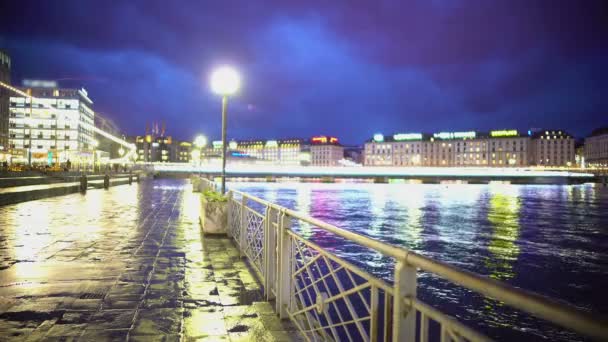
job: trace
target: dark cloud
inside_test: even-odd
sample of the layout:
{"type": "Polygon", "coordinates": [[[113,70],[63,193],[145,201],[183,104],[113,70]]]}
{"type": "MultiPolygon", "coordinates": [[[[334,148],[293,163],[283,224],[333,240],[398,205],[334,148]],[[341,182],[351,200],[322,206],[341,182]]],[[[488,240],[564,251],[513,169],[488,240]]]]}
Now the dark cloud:
{"type": "Polygon", "coordinates": [[[65,86],[86,86],[98,111],[108,114],[130,134],[141,133],[147,121],[167,120],[170,132],[185,140],[200,132],[219,137],[219,100],[207,90],[207,78],[212,66],[230,62],[243,71],[244,85],[241,94],[230,102],[229,120],[230,134],[240,138],[306,136],[320,133],[335,134],[352,143],[359,143],[376,131],[431,131],[455,129],[487,129],[495,127],[564,127],[581,136],[606,123],[608,71],[604,63],[608,54],[608,20],[605,1],[347,1],[311,1],[303,2],[267,1],[259,2],[232,1],[210,2],[123,1],[101,2],[69,1],[17,1],[0,3],[3,27],[0,36],[0,46],[8,49],[14,59],[14,80],[25,77],[60,79],[65,86]]]}

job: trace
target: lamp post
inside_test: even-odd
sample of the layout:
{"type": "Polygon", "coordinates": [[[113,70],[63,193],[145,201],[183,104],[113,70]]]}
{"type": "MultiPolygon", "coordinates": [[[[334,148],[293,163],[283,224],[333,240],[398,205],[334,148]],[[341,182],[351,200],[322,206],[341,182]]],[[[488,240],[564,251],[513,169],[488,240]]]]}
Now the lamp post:
{"type": "Polygon", "coordinates": [[[217,69],[211,74],[211,87],[214,92],[222,96],[222,168],[221,193],[225,195],[225,189],[226,171],[225,173],[226,163],[227,137],[226,117],[227,101],[228,96],[234,94],[239,89],[240,83],[240,78],[237,72],[231,67],[224,66],[217,69]]]}

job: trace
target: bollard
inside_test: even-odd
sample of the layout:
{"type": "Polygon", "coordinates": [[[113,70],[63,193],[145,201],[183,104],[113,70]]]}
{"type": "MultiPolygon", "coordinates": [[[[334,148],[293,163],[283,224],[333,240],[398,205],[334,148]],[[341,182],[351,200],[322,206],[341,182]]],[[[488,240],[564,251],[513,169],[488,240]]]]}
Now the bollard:
{"type": "Polygon", "coordinates": [[[139,183],[140,181],[140,176],[139,172],[136,176],[136,182],[139,183]]]}
{"type": "Polygon", "coordinates": [[[108,189],[110,185],[110,178],[108,174],[107,173],[104,177],[104,189],[108,189]]]}
{"type": "Polygon", "coordinates": [[[82,174],[80,178],[80,191],[85,194],[88,186],[87,178],[85,174],[82,174]]]}

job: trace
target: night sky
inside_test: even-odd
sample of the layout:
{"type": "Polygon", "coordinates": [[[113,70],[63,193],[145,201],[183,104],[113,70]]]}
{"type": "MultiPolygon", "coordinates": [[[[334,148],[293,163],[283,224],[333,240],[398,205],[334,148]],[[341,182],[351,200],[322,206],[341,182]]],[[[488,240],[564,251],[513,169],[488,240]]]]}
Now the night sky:
{"type": "Polygon", "coordinates": [[[95,104],[94,109],[114,120],[128,135],[143,134],[147,122],[166,120],[168,133],[179,139],[191,139],[199,132],[214,138],[220,138],[220,99],[209,90],[208,77],[215,65],[232,64],[240,70],[243,77],[243,90],[229,102],[229,137],[238,139],[304,137],[320,134],[337,135],[344,143],[359,144],[377,132],[428,132],[506,128],[563,128],[582,138],[593,129],[608,124],[608,1],[537,1],[531,0],[481,1],[326,1],[21,1],[0,2],[0,48],[7,50],[13,59],[13,83],[20,84],[22,78],[57,79],[63,87],[85,87],[95,104]]]}

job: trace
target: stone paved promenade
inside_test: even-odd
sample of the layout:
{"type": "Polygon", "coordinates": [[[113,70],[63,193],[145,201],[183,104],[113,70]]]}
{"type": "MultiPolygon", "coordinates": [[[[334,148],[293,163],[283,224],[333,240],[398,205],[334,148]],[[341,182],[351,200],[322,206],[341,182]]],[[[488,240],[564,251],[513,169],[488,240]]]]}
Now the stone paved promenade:
{"type": "Polygon", "coordinates": [[[139,184],[119,186],[104,190],[89,191],[86,195],[76,194],[0,207],[0,340],[55,341],[288,341],[297,334],[277,318],[269,304],[263,302],[257,283],[229,240],[222,238],[202,238],[198,224],[199,203],[188,182],[181,180],[146,180],[139,184]]]}

